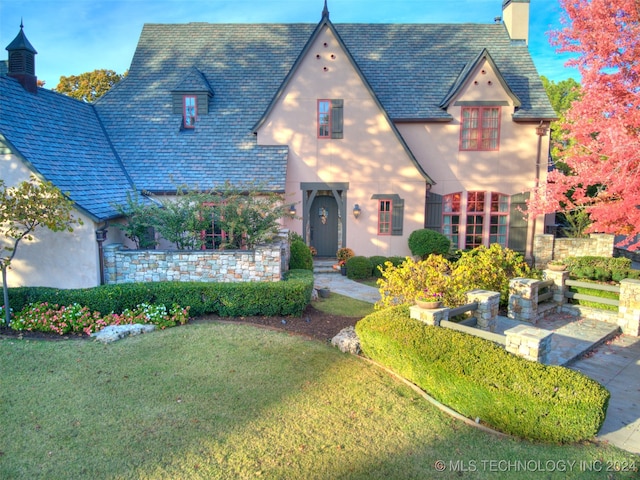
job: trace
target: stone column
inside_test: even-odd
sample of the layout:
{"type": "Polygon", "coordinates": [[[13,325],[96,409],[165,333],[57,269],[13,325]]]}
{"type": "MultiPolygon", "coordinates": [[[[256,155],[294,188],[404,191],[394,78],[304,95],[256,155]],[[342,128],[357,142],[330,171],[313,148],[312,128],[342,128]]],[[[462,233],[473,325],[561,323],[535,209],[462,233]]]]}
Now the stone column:
{"type": "Polygon", "coordinates": [[[121,248],[123,244],[117,243],[106,245],[103,247],[104,269],[104,284],[113,284],[118,283],[117,274],[117,263],[116,259],[117,253],[121,248]]]}
{"type": "Polygon", "coordinates": [[[528,322],[534,325],[537,321],[539,280],[520,278],[513,278],[509,284],[509,294],[508,317],[520,321],[528,322]]]}
{"type": "Polygon", "coordinates": [[[533,255],[534,263],[534,267],[541,268],[554,258],[554,247],[555,239],[553,235],[547,234],[534,235],[533,255]]]}
{"type": "Polygon", "coordinates": [[[553,301],[559,305],[566,303],[565,292],[567,288],[566,285],[566,281],[569,277],[569,272],[565,270],[566,271],[553,271],[548,269],[543,271],[543,280],[552,280],[554,283],[550,288],[553,293],[553,301]]]}
{"type": "Polygon", "coordinates": [[[410,306],[410,318],[418,320],[428,325],[433,326],[440,326],[440,322],[443,320],[448,320],[450,308],[424,309],[416,305],[410,306]]]}
{"type": "Polygon", "coordinates": [[[467,302],[470,303],[477,302],[478,308],[474,311],[472,313],[476,319],[478,328],[486,331],[495,332],[500,299],[500,294],[501,293],[483,290],[474,290],[467,293],[467,302]]]}
{"type": "Polygon", "coordinates": [[[550,352],[550,347],[552,332],[525,325],[518,326],[505,331],[506,339],[506,350],[509,352],[527,359],[541,363],[548,363],[548,356],[550,352]]]}
{"type": "Polygon", "coordinates": [[[640,280],[630,279],[623,279],[620,283],[619,312],[618,323],[623,333],[636,337],[640,336],[640,280]]]}

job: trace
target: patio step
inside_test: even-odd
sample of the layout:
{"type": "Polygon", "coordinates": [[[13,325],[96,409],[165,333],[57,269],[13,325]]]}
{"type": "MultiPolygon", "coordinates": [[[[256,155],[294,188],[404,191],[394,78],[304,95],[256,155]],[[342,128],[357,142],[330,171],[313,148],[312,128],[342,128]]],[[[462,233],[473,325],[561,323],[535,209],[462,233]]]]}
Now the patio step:
{"type": "Polygon", "coordinates": [[[314,259],[313,264],[313,273],[340,273],[332,267],[337,263],[337,259],[333,258],[322,258],[318,259],[314,259]]]}

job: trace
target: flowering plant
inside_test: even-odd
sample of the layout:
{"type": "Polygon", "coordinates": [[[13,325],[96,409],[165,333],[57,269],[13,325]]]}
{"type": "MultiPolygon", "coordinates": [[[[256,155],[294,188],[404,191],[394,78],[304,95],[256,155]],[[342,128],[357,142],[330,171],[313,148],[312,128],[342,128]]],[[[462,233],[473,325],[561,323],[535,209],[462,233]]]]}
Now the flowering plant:
{"type": "Polygon", "coordinates": [[[431,302],[438,302],[443,300],[444,294],[440,292],[431,292],[427,289],[423,289],[417,296],[416,299],[420,301],[431,302]]]}
{"type": "Polygon", "coordinates": [[[45,303],[31,304],[16,315],[11,323],[11,328],[20,331],[36,331],[57,333],[61,335],[72,333],[83,333],[90,335],[109,325],[120,325],[140,323],[145,324],[154,324],[162,329],[180,324],[185,324],[189,318],[189,307],[183,308],[174,304],[169,310],[163,305],[140,304],[134,310],[126,309],[120,314],[112,313],[103,317],[98,311],[91,312],[88,308],[75,303],[69,306],[52,305],[45,303]]]}

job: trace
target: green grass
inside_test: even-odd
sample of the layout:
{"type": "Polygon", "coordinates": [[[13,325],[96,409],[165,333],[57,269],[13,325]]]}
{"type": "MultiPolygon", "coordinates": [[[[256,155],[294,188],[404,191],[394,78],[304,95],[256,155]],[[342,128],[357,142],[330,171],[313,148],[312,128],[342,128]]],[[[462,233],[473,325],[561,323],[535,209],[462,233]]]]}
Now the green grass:
{"type": "Polygon", "coordinates": [[[410,388],[368,363],[316,341],[244,325],[201,323],[133,337],[108,345],[87,341],[70,340],[53,342],[0,339],[0,478],[15,479],[201,479],[256,478],[283,479],[389,479],[460,478],[450,467],[476,469],[470,478],[634,478],[635,473],[582,472],[579,462],[628,462],[638,458],[612,447],[590,443],[569,446],[539,445],[482,432],[440,412],[410,388]],[[516,460],[548,469],[542,477],[540,471],[491,471],[516,460]],[[548,472],[558,464],[576,462],[572,471],[548,472]],[[447,471],[438,474],[433,465],[442,460],[447,471]]]}
{"type": "Polygon", "coordinates": [[[325,313],[347,317],[353,317],[362,318],[374,312],[374,308],[373,304],[331,292],[330,296],[327,298],[320,298],[312,304],[314,308],[325,313]]]}

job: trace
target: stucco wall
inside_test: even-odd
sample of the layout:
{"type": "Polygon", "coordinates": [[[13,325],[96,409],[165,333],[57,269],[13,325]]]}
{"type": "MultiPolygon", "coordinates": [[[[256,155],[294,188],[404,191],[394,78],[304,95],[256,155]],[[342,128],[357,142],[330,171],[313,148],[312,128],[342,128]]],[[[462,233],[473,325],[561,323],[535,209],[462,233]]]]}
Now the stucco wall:
{"type": "MultiPolygon", "coordinates": [[[[411,232],[424,226],[425,180],[411,160],[392,128],[330,31],[326,29],[319,36],[299,66],[283,94],[258,132],[258,143],[265,145],[289,145],[289,160],[286,185],[287,201],[298,204],[298,212],[301,213],[302,197],[301,182],[348,182],[346,197],[346,246],[353,248],[357,255],[409,255],[407,239],[411,232]],[[375,194],[396,194],[405,200],[403,236],[378,235],[378,201],[370,197],[375,194]],[[317,99],[344,99],[344,139],[317,139],[317,99]],[[360,219],[355,220],[352,213],[355,203],[362,208],[360,219]]],[[[287,228],[302,234],[302,222],[298,219],[284,221],[287,228]]]]}
{"type": "MultiPolygon", "coordinates": [[[[72,214],[83,221],[84,225],[74,227],[74,232],[52,232],[43,228],[36,230],[33,241],[21,240],[14,259],[8,272],[7,282],[10,287],[29,286],[43,286],[61,288],[84,288],[99,285],[98,247],[95,238],[96,225],[89,217],[75,209],[72,214]]],[[[0,169],[0,175],[7,186],[16,186],[21,182],[29,179],[31,172],[21,160],[10,154],[3,154],[0,169]]],[[[5,238],[0,238],[0,242],[3,246],[7,244],[5,238]]]]}
{"type": "Polygon", "coordinates": [[[270,281],[280,281],[287,266],[287,242],[264,246],[248,251],[223,251],[219,250],[181,251],[157,250],[126,250],[116,243],[105,247],[105,283],[110,284],[141,282],[174,281],[233,282],[270,281]]]}

